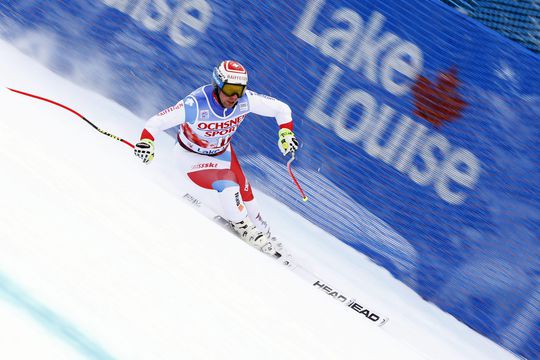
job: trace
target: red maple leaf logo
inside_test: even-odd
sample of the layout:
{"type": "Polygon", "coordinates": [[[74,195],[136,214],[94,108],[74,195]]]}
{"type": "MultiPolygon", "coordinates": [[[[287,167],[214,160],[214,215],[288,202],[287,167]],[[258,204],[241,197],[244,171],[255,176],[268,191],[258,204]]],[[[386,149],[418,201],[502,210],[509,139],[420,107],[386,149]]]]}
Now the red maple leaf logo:
{"type": "Polygon", "coordinates": [[[460,117],[463,110],[468,104],[462,99],[457,89],[461,83],[457,77],[457,67],[452,67],[446,72],[440,72],[435,82],[431,81],[424,76],[420,76],[412,88],[412,93],[415,99],[414,102],[415,107],[414,114],[421,118],[425,119],[436,127],[440,127],[445,122],[451,122],[460,117]]]}

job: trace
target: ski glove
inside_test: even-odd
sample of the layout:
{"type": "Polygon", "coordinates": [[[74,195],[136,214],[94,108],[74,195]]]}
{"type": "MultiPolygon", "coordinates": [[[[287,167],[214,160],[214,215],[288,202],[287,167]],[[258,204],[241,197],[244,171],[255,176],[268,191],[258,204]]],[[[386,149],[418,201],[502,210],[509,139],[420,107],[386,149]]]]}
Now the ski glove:
{"type": "Polygon", "coordinates": [[[154,143],[152,140],[148,139],[143,139],[135,145],[134,150],[134,154],[138,157],[142,159],[143,163],[149,164],[153,159],[154,157],[154,143]]]}
{"type": "Polygon", "coordinates": [[[285,128],[281,128],[278,133],[279,137],[278,145],[283,155],[287,155],[288,153],[296,151],[298,148],[298,142],[294,134],[291,129],[285,128]]]}

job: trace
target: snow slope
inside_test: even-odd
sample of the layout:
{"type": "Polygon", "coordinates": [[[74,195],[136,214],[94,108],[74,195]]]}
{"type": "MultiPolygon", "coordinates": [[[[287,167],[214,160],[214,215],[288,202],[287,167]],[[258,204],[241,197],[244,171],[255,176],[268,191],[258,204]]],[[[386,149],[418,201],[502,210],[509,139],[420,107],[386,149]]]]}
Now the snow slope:
{"type": "MultiPolygon", "coordinates": [[[[257,252],[191,208],[181,198],[185,186],[174,171],[174,140],[165,134],[159,135],[157,158],[149,167],[136,160],[128,146],[102,135],[65,109],[1,89],[0,94],[0,156],[2,160],[0,229],[0,358],[19,359],[249,359],[333,359],[356,358],[383,359],[510,359],[514,356],[423,300],[368,259],[312,225],[269,197],[257,194],[274,229],[300,259],[332,284],[390,317],[390,323],[379,329],[264,255],[257,252]]],[[[0,84],[57,100],[79,111],[101,128],[131,141],[136,140],[144,122],[113,102],[53,74],[7,44],[0,41],[0,84]]]]}

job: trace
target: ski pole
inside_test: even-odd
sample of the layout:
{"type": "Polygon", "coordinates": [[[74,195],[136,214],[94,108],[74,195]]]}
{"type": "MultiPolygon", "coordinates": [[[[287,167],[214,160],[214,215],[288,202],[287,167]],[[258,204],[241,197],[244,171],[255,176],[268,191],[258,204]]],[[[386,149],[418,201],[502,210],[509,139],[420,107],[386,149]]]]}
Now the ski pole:
{"type": "Polygon", "coordinates": [[[39,96],[21,91],[16,89],[8,88],[10,91],[30,97],[45,101],[58,106],[67,110],[71,112],[79,117],[90,125],[95,129],[101,133],[124,143],[132,148],[135,147],[131,143],[121,138],[107,132],[99,128],[85,117],[76,111],[62,104],[52,100],[39,96]]]}
{"type": "Polygon", "coordinates": [[[299,183],[294,175],[292,171],[291,165],[292,163],[295,159],[295,153],[293,150],[291,153],[291,158],[288,160],[287,165],[288,171],[291,177],[298,189],[302,197],[304,202],[308,201],[308,197],[306,196],[299,183]]]}

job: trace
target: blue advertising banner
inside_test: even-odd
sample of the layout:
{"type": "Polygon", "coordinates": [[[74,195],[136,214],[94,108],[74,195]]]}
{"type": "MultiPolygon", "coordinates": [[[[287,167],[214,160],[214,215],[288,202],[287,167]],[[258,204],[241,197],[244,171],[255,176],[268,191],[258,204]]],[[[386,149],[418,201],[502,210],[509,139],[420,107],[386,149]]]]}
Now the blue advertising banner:
{"type": "Polygon", "coordinates": [[[234,144],[255,187],[283,201],[314,223],[381,264],[419,294],[494,341],[527,358],[540,358],[540,85],[540,57],[438,1],[374,0],[367,2],[340,0],[267,1],[153,0],[50,1],[45,5],[23,0],[4,0],[0,5],[0,35],[41,60],[56,71],[106,95],[146,118],[178,101],[195,88],[210,81],[211,70],[220,60],[232,58],[244,64],[250,73],[250,89],[286,101],[293,109],[295,130],[301,142],[298,163],[298,177],[312,201],[303,204],[293,188],[283,189],[283,160],[276,148],[276,124],[253,115],[240,129],[234,144]]]}

